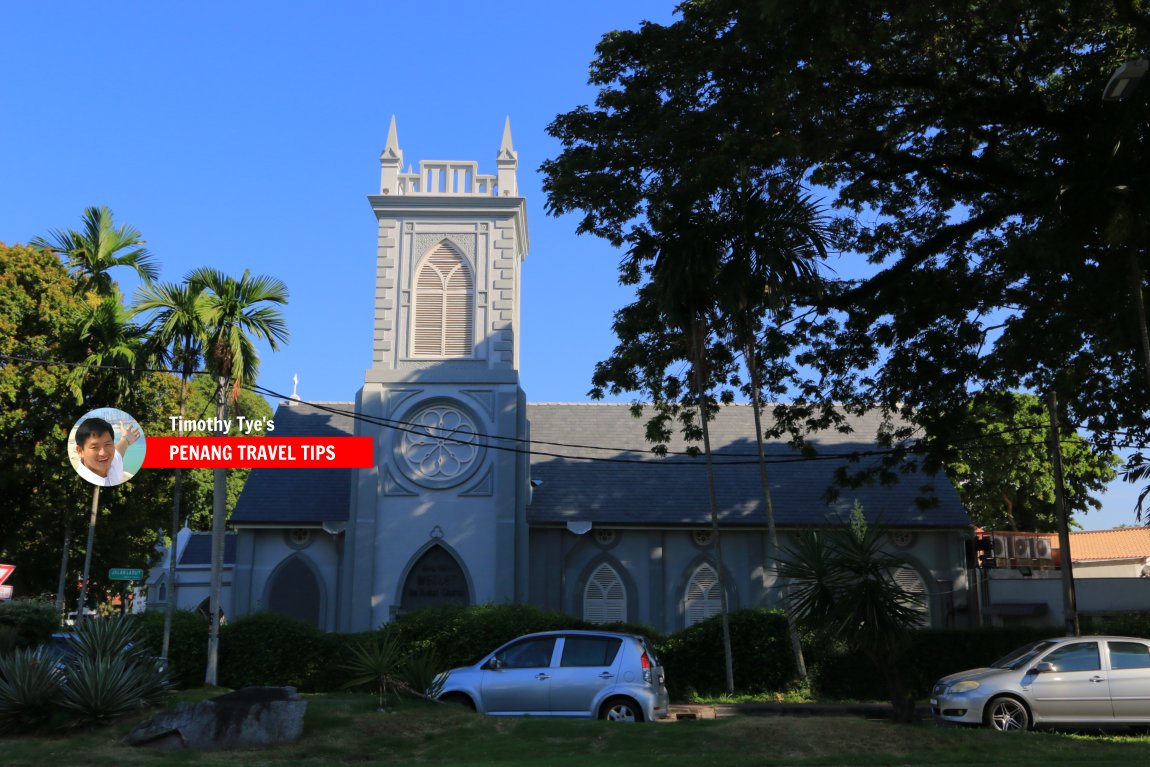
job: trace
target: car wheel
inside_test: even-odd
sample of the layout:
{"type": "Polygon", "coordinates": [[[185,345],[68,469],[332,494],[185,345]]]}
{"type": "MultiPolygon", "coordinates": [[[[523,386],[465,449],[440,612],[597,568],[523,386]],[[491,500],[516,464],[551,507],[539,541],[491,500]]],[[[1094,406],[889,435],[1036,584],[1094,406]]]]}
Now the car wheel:
{"type": "Polygon", "coordinates": [[[468,695],[461,693],[449,693],[440,697],[439,700],[449,704],[460,705],[471,711],[475,711],[476,709],[474,702],[468,695]]]}
{"type": "Polygon", "coordinates": [[[985,723],[990,728],[1001,731],[1024,731],[1030,728],[1030,716],[1027,708],[1023,702],[1013,697],[1004,696],[993,699],[988,704],[984,716],[985,723]]]}
{"type": "Polygon", "coordinates": [[[603,720],[622,722],[642,722],[644,718],[642,710],[635,701],[628,698],[612,698],[605,702],[601,708],[599,718],[603,720]]]}

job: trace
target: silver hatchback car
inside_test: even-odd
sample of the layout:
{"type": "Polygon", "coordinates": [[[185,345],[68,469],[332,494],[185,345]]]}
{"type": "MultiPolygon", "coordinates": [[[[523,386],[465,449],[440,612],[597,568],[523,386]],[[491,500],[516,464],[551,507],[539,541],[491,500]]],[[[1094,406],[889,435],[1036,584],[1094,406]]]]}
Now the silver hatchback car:
{"type": "Polygon", "coordinates": [[[1026,646],[985,667],[946,676],[933,685],[930,703],[933,715],[940,721],[986,725],[1001,731],[1024,730],[1036,725],[1150,725],[1150,639],[1109,636],[1085,636],[1042,640],[1026,646]]]}
{"type": "Polygon", "coordinates": [[[586,631],[555,631],[522,636],[500,647],[473,666],[458,668],[447,672],[439,696],[439,700],[461,703],[479,712],[494,715],[589,717],[617,721],[653,721],[668,716],[668,697],[663,669],[648,641],[643,636],[621,633],[586,631]]]}

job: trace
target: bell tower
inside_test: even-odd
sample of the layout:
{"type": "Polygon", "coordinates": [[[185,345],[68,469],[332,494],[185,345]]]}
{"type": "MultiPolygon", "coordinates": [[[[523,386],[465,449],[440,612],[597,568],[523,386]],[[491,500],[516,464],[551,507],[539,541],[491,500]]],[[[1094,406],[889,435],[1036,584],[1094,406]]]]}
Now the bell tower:
{"type": "Polygon", "coordinates": [[[528,249],[525,199],[518,195],[517,159],[508,118],[496,157],[496,174],[482,174],[476,161],[421,160],[415,173],[405,163],[393,116],[381,157],[380,189],[368,198],[378,223],[372,363],[357,397],[357,433],[375,439],[376,467],[355,471],[346,544],[341,568],[339,606],[341,631],[371,630],[403,612],[442,602],[488,603],[526,600],[527,563],[527,454],[520,449],[527,437],[525,398],[519,383],[520,268],[528,249]]]}

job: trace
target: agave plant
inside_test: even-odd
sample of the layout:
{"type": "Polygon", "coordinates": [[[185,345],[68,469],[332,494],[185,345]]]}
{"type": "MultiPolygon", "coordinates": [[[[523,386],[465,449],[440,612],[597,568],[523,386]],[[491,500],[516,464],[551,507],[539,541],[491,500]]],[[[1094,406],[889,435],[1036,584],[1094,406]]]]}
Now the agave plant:
{"type": "Polygon", "coordinates": [[[343,687],[348,688],[369,686],[378,693],[379,700],[379,709],[383,709],[389,687],[400,687],[399,671],[402,657],[398,640],[392,634],[386,634],[378,641],[352,646],[351,657],[341,666],[352,675],[343,687]]]}
{"type": "Polygon", "coordinates": [[[79,720],[86,723],[114,719],[143,707],[148,703],[148,691],[154,688],[153,670],[133,663],[123,656],[85,657],[75,659],[68,665],[67,682],[61,689],[60,702],[62,707],[78,715],[79,720]]]}
{"type": "Polygon", "coordinates": [[[399,670],[401,680],[407,688],[409,693],[430,698],[437,698],[442,689],[447,674],[443,670],[443,664],[434,648],[430,647],[423,650],[412,653],[404,660],[399,670]]]}
{"type": "Polygon", "coordinates": [[[0,656],[0,733],[32,729],[49,721],[58,708],[57,703],[62,686],[63,677],[56,657],[30,648],[25,648],[0,656]]]}
{"type": "Polygon", "coordinates": [[[138,627],[130,617],[106,620],[87,621],[68,637],[68,646],[73,656],[66,661],[64,671],[67,681],[61,691],[61,706],[77,714],[82,721],[98,721],[114,718],[144,706],[158,702],[170,688],[166,664],[150,655],[147,650],[138,640],[138,627]]]}

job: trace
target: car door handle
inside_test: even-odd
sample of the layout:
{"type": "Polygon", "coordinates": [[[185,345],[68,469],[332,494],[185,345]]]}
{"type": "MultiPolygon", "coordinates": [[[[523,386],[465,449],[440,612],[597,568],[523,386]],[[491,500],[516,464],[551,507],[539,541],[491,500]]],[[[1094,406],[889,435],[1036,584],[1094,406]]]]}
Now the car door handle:
{"type": "Polygon", "coordinates": [[[1104,677],[1099,676],[1095,675],[1097,676],[1091,677],[1089,681],[1096,683],[1105,681],[1104,677]]]}
{"type": "Polygon", "coordinates": [[[539,673],[535,678],[538,680],[542,681],[550,679],[550,675],[549,675],[545,673],[539,673]]]}
{"type": "Polygon", "coordinates": [[[600,678],[605,679],[609,679],[614,677],[613,673],[607,672],[602,672],[599,676],[600,678]]]}

